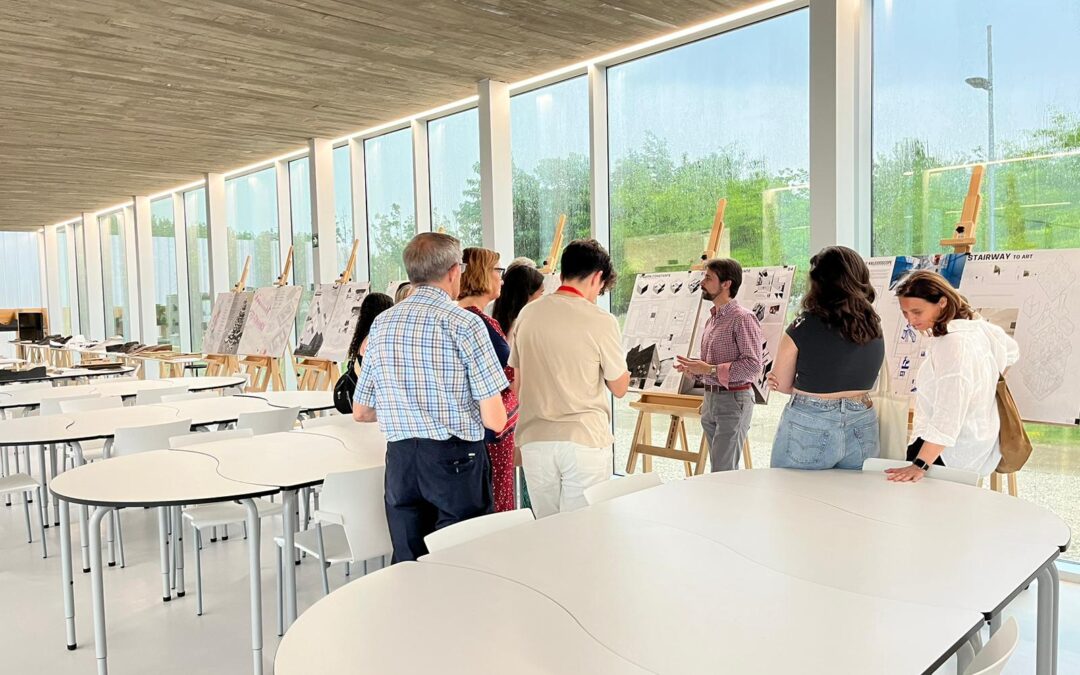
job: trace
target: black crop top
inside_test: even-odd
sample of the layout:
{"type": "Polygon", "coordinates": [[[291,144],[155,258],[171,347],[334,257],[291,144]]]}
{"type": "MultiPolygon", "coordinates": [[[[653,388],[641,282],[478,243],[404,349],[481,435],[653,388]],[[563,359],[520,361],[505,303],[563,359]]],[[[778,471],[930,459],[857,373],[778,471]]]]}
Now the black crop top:
{"type": "Polygon", "coordinates": [[[838,331],[829,327],[816,315],[802,314],[785,330],[798,348],[794,388],[807,393],[825,394],[846,391],[862,391],[872,389],[878,376],[884,357],[884,341],[881,337],[861,346],[849,341],[838,331]]]}

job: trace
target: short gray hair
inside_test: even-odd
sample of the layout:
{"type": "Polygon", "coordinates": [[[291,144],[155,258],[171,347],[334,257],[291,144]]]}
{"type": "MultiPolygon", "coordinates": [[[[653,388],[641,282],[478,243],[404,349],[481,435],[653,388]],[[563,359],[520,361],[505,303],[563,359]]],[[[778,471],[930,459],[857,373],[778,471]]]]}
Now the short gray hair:
{"type": "Polygon", "coordinates": [[[412,284],[428,284],[444,278],[452,267],[462,262],[462,252],[459,240],[447,234],[428,232],[415,235],[403,251],[403,261],[409,280],[412,284]]]}

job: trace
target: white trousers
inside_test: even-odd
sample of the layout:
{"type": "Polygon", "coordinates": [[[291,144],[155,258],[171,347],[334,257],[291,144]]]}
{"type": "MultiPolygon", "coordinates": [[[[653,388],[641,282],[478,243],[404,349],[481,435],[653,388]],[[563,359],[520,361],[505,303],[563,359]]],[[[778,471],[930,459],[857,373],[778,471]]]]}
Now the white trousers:
{"type": "Polygon", "coordinates": [[[589,448],[572,442],[560,441],[556,442],[534,442],[521,446],[521,458],[531,505],[537,519],[561,512],[585,507],[584,489],[611,478],[613,455],[611,448],[589,448]]]}

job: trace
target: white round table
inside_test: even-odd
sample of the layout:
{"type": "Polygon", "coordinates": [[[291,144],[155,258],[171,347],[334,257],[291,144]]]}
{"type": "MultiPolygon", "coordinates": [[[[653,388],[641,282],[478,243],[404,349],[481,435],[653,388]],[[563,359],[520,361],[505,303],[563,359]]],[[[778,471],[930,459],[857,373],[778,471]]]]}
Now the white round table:
{"type": "Polygon", "coordinates": [[[274,406],[283,408],[300,407],[302,414],[311,414],[327,410],[334,410],[333,392],[322,390],[311,391],[290,390],[285,391],[252,392],[241,395],[245,396],[262,399],[274,406]]]}

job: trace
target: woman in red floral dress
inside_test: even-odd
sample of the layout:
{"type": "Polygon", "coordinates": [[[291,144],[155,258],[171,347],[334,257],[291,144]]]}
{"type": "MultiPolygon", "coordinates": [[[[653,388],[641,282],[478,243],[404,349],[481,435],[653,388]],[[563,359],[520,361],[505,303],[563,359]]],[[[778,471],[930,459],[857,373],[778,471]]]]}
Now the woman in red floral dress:
{"type": "MultiPolygon", "coordinates": [[[[506,337],[498,323],[482,309],[498,297],[501,289],[503,268],[498,267],[499,255],[493,251],[481,248],[466,248],[463,252],[464,271],[461,278],[459,306],[476,314],[484,321],[496,353],[509,381],[513,383],[514,371],[507,366],[510,349],[506,337]]],[[[514,431],[518,417],[518,398],[509,387],[502,392],[502,398],[507,414],[507,423],[502,432],[497,434],[485,429],[485,440],[492,468],[492,480],[495,512],[515,509],[514,488],[514,431]]]]}

